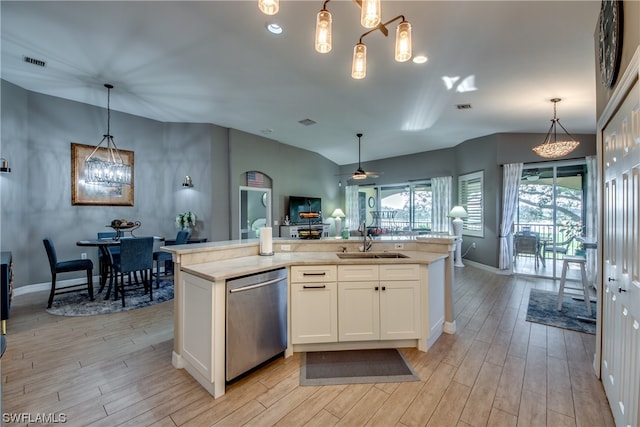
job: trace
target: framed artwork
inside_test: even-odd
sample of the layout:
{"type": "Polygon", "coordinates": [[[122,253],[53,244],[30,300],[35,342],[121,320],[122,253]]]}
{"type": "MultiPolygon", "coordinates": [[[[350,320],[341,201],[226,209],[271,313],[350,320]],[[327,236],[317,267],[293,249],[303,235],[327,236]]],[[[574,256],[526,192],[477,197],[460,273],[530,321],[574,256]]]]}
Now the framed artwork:
{"type": "MultiPolygon", "coordinates": [[[[124,162],[130,165],[131,169],[131,185],[105,185],[89,184],[85,183],[85,159],[95,150],[95,146],[71,143],[71,179],[72,205],[118,206],[134,206],[134,151],[118,150],[124,162]]],[[[93,156],[107,160],[108,155],[107,149],[100,147],[93,156]]]]}
{"type": "Polygon", "coordinates": [[[376,203],[374,197],[369,197],[368,200],[368,205],[370,208],[374,208],[376,203]]]}

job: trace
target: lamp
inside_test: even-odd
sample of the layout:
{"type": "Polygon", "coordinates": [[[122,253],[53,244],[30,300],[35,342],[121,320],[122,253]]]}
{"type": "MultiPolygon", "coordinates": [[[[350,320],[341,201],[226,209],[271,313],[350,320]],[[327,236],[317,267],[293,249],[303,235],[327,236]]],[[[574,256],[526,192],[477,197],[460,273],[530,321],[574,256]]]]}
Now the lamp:
{"type": "Polygon", "coordinates": [[[355,45],[354,50],[352,66],[352,78],[357,79],[363,79],[366,75],[366,46],[362,41],[364,37],[375,31],[380,30],[386,38],[388,34],[387,26],[398,19],[402,19],[396,30],[395,54],[394,57],[397,62],[405,62],[411,58],[412,52],[411,24],[407,21],[403,15],[399,15],[394,18],[384,23],[380,23],[376,27],[360,36],[359,42],[355,45]]]}
{"type": "Polygon", "coordinates": [[[538,155],[545,158],[557,158],[565,156],[577,148],[580,143],[571,135],[569,133],[560,122],[556,115],[556,109],[557,103],[561,101],[560,97],[549,100],[554,103],[554,116],[551,120],[552,123],[543,143],[531,149],[538,155]],[[556,124],[560,126],[565,133],[570,139],[557,141],[557,133],[556,124]]]}
{"type": "Polygon", "coordinates": [[[9,173],[11,172],[11,168],[9,166],[8,161],[4,158],[0,158],[0,173],[9,173]]]}
{"type": "Polygon", "coordinates": [[[130,165],[125,164],[117,148],[113,137],[110,133],[110,91],[114,86],[110,84],[104,84],[108,91],[107,106],[107,134],[104,134],[102,139],[85,160],[85,183],[109,186],[120,185],[130,185],[131,181],[131,169],[130,165]],[[106,151],[107,159],[105,160],[96,156],[97,151],[106,140],[106,151]]]}
{"type": "Polygon", "coordinates": [[[380,0],[361,0],[361,25],[366,28],[375,28],[381,21],[381,13],[380,0]]]}
{"type": "Polygon", "coordinates": [[[186,175],[182,184],[183,187],[189,187],[187,188],[193,187],[193,183],[191,177],[188,175],[186,175]]]}
{"type": "Polygon", "coordinates": [[[464,267],[461,254],[463,222],[462,218],[466,218],[468,215],[464,207],[460,206],[454,206],[450,212],[448,216],[454,218],[452,222],[453,228],[453,234],[457,237],[456,242],[456,249],[454,266],[459,267],[464,267]]]}
{"type": "Polygon", "coordinates": [[[320,53],[327,53],[331,51],[332,47],[332,17],[330,12],[326,9],[326,5],[331,0],[325,0],[322,10],[318,12],[316,21],[315,44],[316,51],[320,53]]]}
{"type": "MultiPolygon", "coordinates": [[[[366,75],[366,47],[362,41],[364,37],[374,31],[379,30],[387,37],[388,33],[387,25],[401,18],[402,22],[398,25],[396,32],[395,53],[394,57],[397,62],[406,62],[412,57],[412,50],[411,24],[405,20],[404,16],[400,15],[382,24],[380,0],[353,0],[361,10],[361,25],[370,30],[362,35],[354,48],[351,76],[355,79],[363,79],[366,75]]],[[[332,15],[326,7],[330,0],[324,0],[322,8],[316,15],[316,23],[314,45],[317,52],[325,54],[332,50],[332,15]]],[[[258,0],[258,8],[267,15],[275,15],[279,9],[279,0],[258,0]]]]}
{"type": "Polygon", "coordinates": [[[263,13],[267,15],[275,15],[279,10],[279,0],[258,0],[258,4],[259,10],[263,13]]]}
{"type": "Polygon", "coordinates": [[[341,229],[342,227],[341,222],[341,218],[343,218],[346,216],[343,211],[339,208],[336,208],[332,214],[331,216],[335,218],[336,237],[340,237],[341,235],[341,229]]]}

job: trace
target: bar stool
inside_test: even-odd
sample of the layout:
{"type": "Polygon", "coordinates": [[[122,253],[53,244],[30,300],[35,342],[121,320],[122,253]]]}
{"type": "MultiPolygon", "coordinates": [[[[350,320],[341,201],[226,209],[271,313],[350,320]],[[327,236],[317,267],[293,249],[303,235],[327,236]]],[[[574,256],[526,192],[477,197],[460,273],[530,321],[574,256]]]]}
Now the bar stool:
{"type": "Polygon", "coordinates": [[[563,264],[560,284],[558,298],[557,310],[561,312],[563,302],[564,288],[578,290],[582,290],[584,295],[584,299],[588,315],[588,316],[592,316],[591,305],[589,295],[588,284],[585,266],[586,262],[586,258],[578,256],[565,256],[563,259],[563,264]],[[567,270],[571,263],[580,265],[581,274],[582,288],[580,288],[565,286],[567,270]]]}

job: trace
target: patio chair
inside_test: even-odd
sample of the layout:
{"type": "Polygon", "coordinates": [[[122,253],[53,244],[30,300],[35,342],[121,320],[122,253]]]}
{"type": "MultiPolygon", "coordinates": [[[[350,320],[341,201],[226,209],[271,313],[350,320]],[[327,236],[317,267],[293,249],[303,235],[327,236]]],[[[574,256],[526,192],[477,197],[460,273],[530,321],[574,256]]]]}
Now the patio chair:
{"type": "Polygon", "coordinates": [[[528,232],[526,233],[517,233],[514,237],[514,265],[516,265],[517,260],[518,256],[523,255],[533,255],[535,262],[535,268],[538,269],[538,263],[540,254],[539,251],[539,239],[537,234],[528,232]]]}
{"type": "Polygon", "coordinates": [[[545,243],[543,251],[545,258],[547,253],[554,253],[558,254],[567,255],[570,246],[575,237],[573,236],[562,242],[555,242],[557,243],[549,242],[545,243]]]}

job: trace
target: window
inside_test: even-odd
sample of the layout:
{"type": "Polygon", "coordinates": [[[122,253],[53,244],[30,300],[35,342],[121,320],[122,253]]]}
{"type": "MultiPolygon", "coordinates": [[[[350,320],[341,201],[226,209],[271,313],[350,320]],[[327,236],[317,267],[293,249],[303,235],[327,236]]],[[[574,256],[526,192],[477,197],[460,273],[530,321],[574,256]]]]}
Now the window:
{"type": "Polygon", "coordinates": [[[458,192],[459,204],[464,207],[468,214],[468,217],[464,219],[463,231],[463,235],[483,237],[483,171],[471,173],[459,176],[458,181],[458,192]]]}
{"type": "Polygon", "coordinates": [[[375,206],[366,208],[367,214],[367,226],[379,228],[381,232],[387,234],[427,231],[431,230],[432,196],[431,184],[427,181],[369,187],[365,186],[360,187],[360,191],[365,191],[368,197],[373,197],[375,206]]]}

